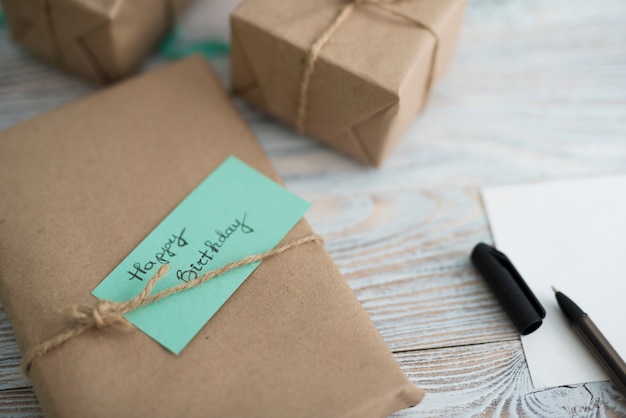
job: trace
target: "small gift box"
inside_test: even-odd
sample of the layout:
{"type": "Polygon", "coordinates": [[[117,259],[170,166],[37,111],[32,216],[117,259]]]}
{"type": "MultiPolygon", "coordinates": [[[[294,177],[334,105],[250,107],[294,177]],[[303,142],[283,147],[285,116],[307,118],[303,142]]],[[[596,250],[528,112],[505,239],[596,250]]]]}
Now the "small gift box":
{"type": "Polygon", "coordinates": [[[466,1],[457,0],[247,0],[231,14],[231,41],[232,85],[236,94],[274,117],[367,164],[379,166],[399,137],[425,105],[431,89],[451,60],[466,1]]]}
{"type": "Polygon", "coordinates": [[[14,40],[44,59],[92,81],[103,84],[115,81],[132,73],[173,23],[176,17],[189,0],[130,0],[108,1],[72,0],[1,0],[7,22],[14,40]]]}
{"type": "MultiPolygon", "coordinates": [[[[73,104],[0,132],[0,197],[0,267],[0,297],[14,329],[18,345],[29,361],[29,375],[47,417],[353,417],[379,417],[420,402],[422,391],[409,383],[348,285],[320,244],[308,241],[262,262],[178,355],[173,354],[139,330],[89,329],[42,354],[32,357],[33,349],[62,334],[68,325],[56,314],[60,307],[77,304],[92,305],[96,299],[89,293],[182,201],[231,155],[278,182],[276,173],[203,58],[194,57],[125,82],[73,104]]],[[[189,240],[189,234],[177,231],[152,261],[174,256],[189,240]]],[[[313,234],[306,221],[300,219],[280,243],[294,243],[313,234]]],[[[118,285],[147,278],[148,262],[127,272],[118,285]]],[[[243,215],[233,227],[250,233],[252,215],[243,215]]],[[[233,231],[221,228],[210,245],[220,252],[221,239],[233,231]]],[[[223,204],[225,194],[204,199],[212,208],[223,204]]],[[[94,325],[107,322],[105,311],[92,312],[94,325]]],[[[193,280],[193,264],[183,278],[187,283],[193,280]]],[[[189,305],[183,305],[174,313],[182,318],[189,305]]],[[[84,324],[83,309],[74,318],[84,324]]],[[[197,255],[199,267],[205,255],[197,255]]]]}

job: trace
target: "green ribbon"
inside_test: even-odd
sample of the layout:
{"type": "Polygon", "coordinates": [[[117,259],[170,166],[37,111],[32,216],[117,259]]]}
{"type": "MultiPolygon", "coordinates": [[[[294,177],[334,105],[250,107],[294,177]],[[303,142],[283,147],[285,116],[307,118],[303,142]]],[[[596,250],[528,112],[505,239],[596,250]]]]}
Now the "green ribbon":
{"type": "Polygon", "coordinates": [[[229,46],[227,42],[215,39],[209,39],[187,44],[181,43],[178,30],[175,26],[168,34],[163,41],[158,49],[159,55],[167,59],[173,60],[185,57],[190,55],[199,53],[210,59],[220,58],[228,56],[229,52],[229,46]]]}
{"type": "Polygon", "coordinates": [[[3,28],[5,25],[5,21],[4,17],[1,6],[0,8],[0,28],[3,28]]]}

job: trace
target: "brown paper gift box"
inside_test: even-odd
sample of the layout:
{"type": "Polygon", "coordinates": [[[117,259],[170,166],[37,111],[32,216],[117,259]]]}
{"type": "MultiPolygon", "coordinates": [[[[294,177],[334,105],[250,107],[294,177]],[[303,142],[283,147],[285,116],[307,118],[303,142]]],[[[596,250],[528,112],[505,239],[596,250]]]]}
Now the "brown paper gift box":
{"type": "MultiPolygon", "coordinates": [[[[379,166],[399,137],[423,107],[427,99],[429,86],[438,80],[451,60],[466,0],[400,0],[384,5],[406,18],[396,16],[374,4],[359,3],[345,21],[332,35],[317,60],[310,82],[304,131],[313,137],[367,164],[379,166]],[[432,29],[433,33],[415,22],[432,29]],[[433,79],[428,81],[431,70],[433,79]]],[[[296,126],[303,70],[309,48],[329,26],[346,1],[338,0],[247,0],[231,14],[231,46],[232,84],[234,92],[252,104],[289,125],[296,126]]]]}
{"type": "Polygon", "coordinates": [[[105,84],[127,76],[134,71],[145,57],[154,47],[189,0],[1,0],[7,23],[15,40],[22,45],[44,59],[92,81],[105,84]]]}
{"type": "MultiPolygon", "coordinates": [[[[22,353],[65,328],[54,310],[69,304],[94,302],[91,291],[181,200],[228,156],[232,154],[279,182],[277,174],[203,59],[194,57],[120,84],[93,96],[0,133],[0,295],[22,353]]],[[[33,362],[30,376],[46,416],[53,417],[378,417],[418,403],[423,393],[407,380],[369,318],[320,244],[308,243],[263,262],[183,351],[176,357],[140,331],[91,330],[33,362]]],[[[282,241],[287,242],[313,233],[304,219],[282,241]]]]}

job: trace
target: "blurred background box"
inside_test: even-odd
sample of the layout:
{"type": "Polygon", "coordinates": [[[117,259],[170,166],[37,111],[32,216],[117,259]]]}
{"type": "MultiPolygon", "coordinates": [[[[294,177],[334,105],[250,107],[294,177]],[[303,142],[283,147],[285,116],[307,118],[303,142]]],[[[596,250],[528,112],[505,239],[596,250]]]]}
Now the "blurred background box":
{"type": "Polygon", "coordinates": [[[5,0],[0,0],[5,14],[7,24],[14,40],[37,55],[52,63],[92,81],[102,84],[110,83],[131,74],[151,51],[165,34],[189,0],[5,0]]]}

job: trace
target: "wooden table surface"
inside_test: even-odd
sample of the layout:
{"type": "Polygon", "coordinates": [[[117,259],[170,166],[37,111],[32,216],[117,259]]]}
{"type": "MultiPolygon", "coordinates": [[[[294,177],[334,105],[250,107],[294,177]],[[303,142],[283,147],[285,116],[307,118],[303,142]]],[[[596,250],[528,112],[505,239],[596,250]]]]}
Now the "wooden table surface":
{"type": "MultiPolygon", "coordinates": [[[[307,217],[317,232],[324,236],[328,250],[410,379],[428,392],[422,404],[401,412],[397,416],[547,416],[608,417],[626,416],[626,399],[607,382],[534,390],[518,334],[481,277],[470,266],[468,254],[477,241],[492,241],[479,191],[482,186],[509,184],[527,180],[577,177],[585,174],[626,170],[626,0],[470,0],[455,60],[445,78],[436,86],[429,108],[415,122],[381,169],[365,168],[239,105],[288,187],[314,204],[307,217]]],[[[5,30],[0,29],[0,128],[7,127],[92,92],[96,88],[36,60],[11,43],[5,30]]],[[[7,316],[0,310],[0,416],[38,417],[42,414],[28,380],[19,373],[20,357],[7,316]]],[[[182,21],[182,38],[189,41],[209,37],[228,38],[228,13],[234,6],[233,0],[199,0],[182,21]]],[[[227,83],[228,61],[224,59],[213,62],[227,83]]],[[[154,56],[148,66],[160,64],[154,56]]]]}

